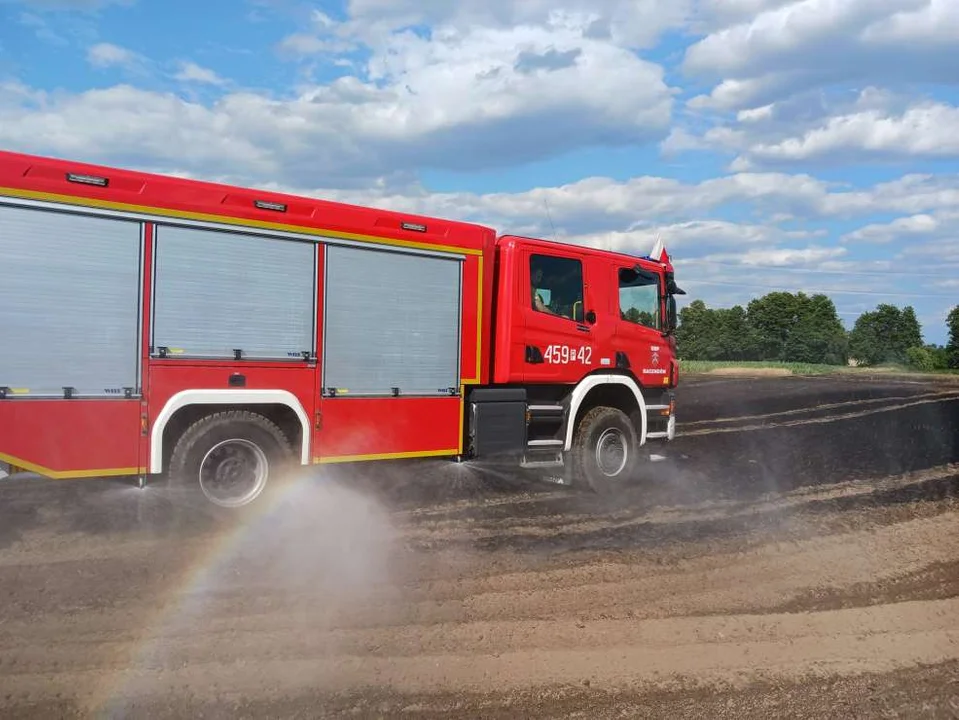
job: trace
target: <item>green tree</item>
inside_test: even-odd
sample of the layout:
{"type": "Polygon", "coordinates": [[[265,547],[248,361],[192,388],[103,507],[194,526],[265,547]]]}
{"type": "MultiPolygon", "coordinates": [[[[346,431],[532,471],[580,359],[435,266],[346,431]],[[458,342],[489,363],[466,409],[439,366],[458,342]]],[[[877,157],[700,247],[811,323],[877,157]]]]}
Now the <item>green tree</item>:
{"type": "Polygon", "coordinates": [[[848,356],[847,334],[832,300],[822,293],[808,296],[804,293],[773,292],[750,302],[747,309],[749,325],[752,329],[760,358],[767,360],[835,364],[845,364],[848,356]]]}
{"type": "Polygon", "coordinates": [[[915,313],[914,309],[910,306],[906,306],[902,311],[900,316],[898,346],[907,348],[923,346],[923,342],[921,326],[915,313]]]}
{"type": "Polygon", "coordinates": [[[948,315],[946,320],[949,338],[945,350],[947,357],[948,366],[951,368],[959,368],[959,305],[953,307],[948,315]]]}
{"type": "Polygon", "coordinates": [[[688,359],[707,359],[706,352],[707,335],[709,330],[709,320],[711,312],[702,300],[697,299],[688,305],[680,309],[678,315],[678,326],[676,332],[677,351],[680,357],[688,359]]]}
{"type": "Polygon", "coordinates": [[[650,328],[656,327],[655,319],[653,314],[647,311],[642,311],[634,307],[629,307],[623,314],[624,319],[635,324],[641,324],[650,328]]]}
{"type": "Polygon", "coordinates": [[[726,309],[709,309],[702,300],[696,300],[679,311],[679,327],[677,331],[677,345],[680,356],[687,359],[710,360],[750,360],[759,359],[755,335],[748,323],[746,310],[740,306],[726,309]]]}
{"type": "Polygon", "coordinates": [[[730,308],[719,311],[719,325],[722,329],[725,339],[725,359],[750,361],[762,359],[758,335],[750,324],[747,310],[739,305],[730,308]]]}
{"type": "Polygon", "coordinates": [[[754,329],[759,345],[759,351],[762,359],[784,361],[786,356],[785,350],[790,335],[800,318],[801,292],[798,296],[788,292],[773,292],[749,302],[747,312],[750,326],[754,329]]]}
{"type": "Polygon", "coordinates": [[[790,362],[800,362],[837,365],[846,364],[848,357],[848,341],[847,334],[832,300],[823,294],[817,294],[807,297],[800,293],[797,297],[798,320],[787,337],[783,350],[783,359],[790,362]]]}
{"type": "Polygon", "coordinates": [[[850,354],[862,363],[869,365],[877,365],[885,363],[907,363],[909,348],[923,348],[921,328],[912,307],[907,307],[902,310],[891,304],[883,303],[878,305],[875,311],[866,312],[859,316],[850,335],[849,344],[850,354]]]}

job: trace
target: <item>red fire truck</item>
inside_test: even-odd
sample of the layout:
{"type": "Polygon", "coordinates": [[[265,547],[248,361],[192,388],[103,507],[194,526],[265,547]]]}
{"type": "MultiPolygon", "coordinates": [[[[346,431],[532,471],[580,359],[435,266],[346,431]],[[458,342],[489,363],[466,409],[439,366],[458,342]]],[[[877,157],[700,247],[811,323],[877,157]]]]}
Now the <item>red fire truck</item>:
{"type": "Polygon", "coordinates": [[[564,480],[601,491],[637,470],[643,446],[675,437],[674,391],[679,377],[674,336],[677,288],[670,259],[662,247],[643,257],[511,235],[469,223],[9,152],[0,155],[0,462],[53,478],[131,476],[143,484],[154,477],[184,483],[221,507],[250,504],[285,466],[433,457],[511,463],[524,468],[556,468],[564,480]]]}

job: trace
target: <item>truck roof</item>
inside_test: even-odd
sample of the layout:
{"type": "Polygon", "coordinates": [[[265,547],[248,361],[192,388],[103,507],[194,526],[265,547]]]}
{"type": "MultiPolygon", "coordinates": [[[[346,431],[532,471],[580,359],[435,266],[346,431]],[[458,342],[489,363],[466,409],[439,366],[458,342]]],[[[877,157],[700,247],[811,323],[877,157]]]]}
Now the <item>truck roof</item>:
{"type": "Polygon", "coordinates": [[[623,262],[654,261],[647,257],[551,240],[507,234],[498,237],[495,229],[481,224],[389,210],[337,201],[169,175],[124,169],[113,166],[0,150],[0,197],[5,196],[78,205],[139,214],[228,223],[321,234],[325,231],[344,236],[392,238],[404,246],[463,251],[473,254],[488,252],[495,245],[519,240],[590,255],[617,258],[623,262]]]}
{"type": "Polygon", "coordinates": [[[331,231],[337,234],[395,238],[403,245],[482,252],[491,249],[497,232],[483,225],[285,193],[126,169],[96,164],[0,150],[0,195],[41,201],[64,203],[132,213],[256,226],[289,231],[331,231]]]}
{"type": "Polygon", "coordinates": [[[569,252],[571,248],[575,248],[576,252],[583,255],[612,259],[625,263],[632,263],[645,262],[661,266],[660,262],[646,255],[636,255],[589,246],[562,242],[554,240],[511,234],[505,234],[497,237],[497,245],[504,245],[516,241],[534,245],[548,251],[552,249],[569,252]]]}

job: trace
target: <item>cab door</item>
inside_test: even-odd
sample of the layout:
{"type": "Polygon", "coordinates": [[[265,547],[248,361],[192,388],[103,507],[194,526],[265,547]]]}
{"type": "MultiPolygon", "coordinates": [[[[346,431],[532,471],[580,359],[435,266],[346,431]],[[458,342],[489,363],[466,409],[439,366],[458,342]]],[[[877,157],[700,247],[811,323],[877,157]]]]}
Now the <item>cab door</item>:
{"type": "Polygon", "coordinates": [[[669,377],[670,351],[661,331],[663,324],[663,297],[660,275],[654,271],[627,264],[614,264],[613,268],[615,275],[612,279],[617,301],[614,341],[615,351],[624,355],[629,367],[645,387],[659,385],[669,377]]]}
{"type": "Polygon", "coordinates": [[[524,321],[525,358],[523,379],[528,382],[575,383],[599,364],[597,353],[597,335],[600,313],[596,312],[589,281],[590,269],[583,255],[554,248],[543,249],[534,246],[524,249],[519,269],[518,301],[524,321]]]}

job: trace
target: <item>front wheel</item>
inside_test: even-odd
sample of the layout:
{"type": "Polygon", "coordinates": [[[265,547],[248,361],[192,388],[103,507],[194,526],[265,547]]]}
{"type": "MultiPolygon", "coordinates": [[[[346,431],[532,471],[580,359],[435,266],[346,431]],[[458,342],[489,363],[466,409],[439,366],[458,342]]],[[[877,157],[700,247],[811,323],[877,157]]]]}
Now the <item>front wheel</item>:
{"type": "Polygon", "coordinates": [[[586,413],[577,426],[570,457],[574,480],[582,477],[593,492],[606,494],[624,485],[638,471],[638,439],[636,431],[628,416],[617,408],[599,406],[586,413]]]}
{"type": "Polygon", "coordinates": [[[240,508],[253,502],[264,492],[268,484],[291,459],[292,451],[289,441],[279,427],[260,414],[242,411],[227,411],[206,416],[189,427],[176,444],[170,462],[170,477],[179,485],[201,491],[208,501],[222,508],[240,508]]]}

